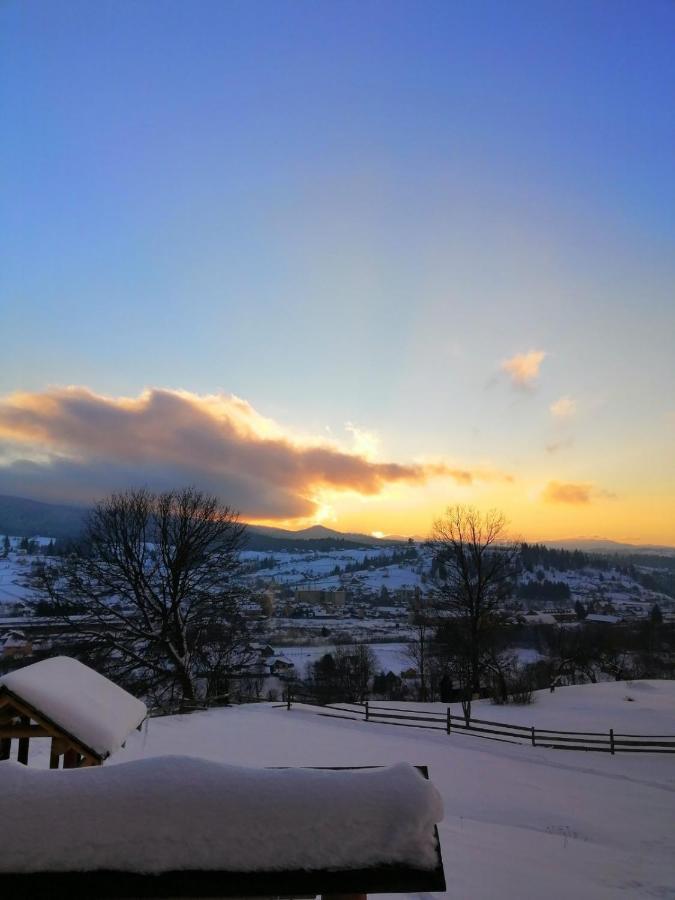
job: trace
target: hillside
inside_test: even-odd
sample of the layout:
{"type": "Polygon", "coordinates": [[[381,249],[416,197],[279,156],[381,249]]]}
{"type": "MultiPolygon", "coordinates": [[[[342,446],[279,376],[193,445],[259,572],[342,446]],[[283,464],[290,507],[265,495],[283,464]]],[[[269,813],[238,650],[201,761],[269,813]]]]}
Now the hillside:
{"type": "Polygon", "coordinates": [[[44,535],[58,539],[74,537],[80,532],[87,512],[84,507],[48,503],[7,495],[0,495],[0,535],[8,535],[22,537],[31,537],[35,535],[44,535]]]}

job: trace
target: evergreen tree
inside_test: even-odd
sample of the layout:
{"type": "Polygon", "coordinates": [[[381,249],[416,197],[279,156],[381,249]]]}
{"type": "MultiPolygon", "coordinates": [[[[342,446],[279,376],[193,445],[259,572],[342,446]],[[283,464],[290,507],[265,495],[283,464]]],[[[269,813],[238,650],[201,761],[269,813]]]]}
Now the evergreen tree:
{"type": "Polygon", "coordinates": [[[652,609],[650,614],[650,618],[652,625],[661,625],[663,622],[663,615],[658,604],[659,603],[655,603],[652,609]]]}

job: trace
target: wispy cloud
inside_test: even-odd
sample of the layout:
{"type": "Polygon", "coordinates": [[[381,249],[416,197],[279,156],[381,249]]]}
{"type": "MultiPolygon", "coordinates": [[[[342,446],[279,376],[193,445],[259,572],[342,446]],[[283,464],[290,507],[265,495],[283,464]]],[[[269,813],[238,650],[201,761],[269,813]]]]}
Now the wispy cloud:
{"type": "Polygon", "coordinates": [[[576,401],[568,395],[566,395],[559,398],[558,400],[551,404],[549,408],[552,415],[557,419],[568,419],[574,416],[576,412],[576,401]]]}
{"type": "Polygon", "coordinates": [[[198,395],[182,391],[151,389],[134,398],[107,398],[80,386],[33,393],[15,394],[0,400],[0,436],[12,449],[10,461],[0,466],[0,492],[18,493],[50,499],[88,501],[109,491],[143,483],[156,489],[190,482],[212,491],[253,519],[311,518],[321,507],[320,494],[324,490],[376,495],[391,483],[421,484],[435,477],[449,478],[462,485],[509,476],[486,469],[457,467],[443,463],[402,463],[370,459],[373,448],[372,436],[352,427],[355,446],[347,449],[323,437],[299,436],[257,412],[248,402],[232,395],[198,395]]]}
{"type": "Polygon", "coordinates": [[[553,454],[573,446],[574,442],[574,437],[569,437],[547,443],[545,447],[547,453],[553,454]]]}
{"type": "Polygon", "coordinates": [[[547,502],[552,503],[576,505],[589,505],[593,500],[612,498],[616,495],[597,487],[592,483],[576,483],[549,481],[542,494],[542,498],[547,502]]]}
{"type": "Polygon", "coordinates": [[[502,362],[501,369],[509,378],[513,387],[522,390],[532,390],[536,385],[542,363],[546,355],[545,351],[531,350],[526,353],[518,354],[502,362]]]}

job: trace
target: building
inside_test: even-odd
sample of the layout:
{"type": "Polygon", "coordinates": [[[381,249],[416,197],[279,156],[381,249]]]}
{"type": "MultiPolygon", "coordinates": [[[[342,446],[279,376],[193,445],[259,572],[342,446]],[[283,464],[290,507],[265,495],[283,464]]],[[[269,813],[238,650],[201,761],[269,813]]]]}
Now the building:
{"type": "Polygon", "coordinates": [[[0,646],[2,658],[12,658],[16,659],[29,657],[33,655],[33,645],[31,640],[27,639],[24,631],[11,630],[5,634],[0,646]]]}
{"type": "Polygon", "coordinates": [[[318,604],[327,609],[340,609],[344,607],[348,600],[348,592],[344,590],[314,590],[298,589],[295,593],[296,602],[307,604],[311,606],[318,604]]]}

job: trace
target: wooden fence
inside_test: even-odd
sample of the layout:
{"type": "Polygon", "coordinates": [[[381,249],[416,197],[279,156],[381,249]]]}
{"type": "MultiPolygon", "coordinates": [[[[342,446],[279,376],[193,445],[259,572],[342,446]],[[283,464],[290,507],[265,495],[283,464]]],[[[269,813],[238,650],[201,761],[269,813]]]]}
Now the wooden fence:
{"type": "Polygon", "coordinates": [[[369,702],[349,704],[318,704],[310,698],[304,700],[302,695],[286,692],[282,706],[290,711],[294,704],[322,710],[317,714],[367,722],[442,731],[449,735],[453,731],[493,740],[555,749],[606,752],[613,754],[620,752],[675,753],[675,735],[641,735],[616,733],[613,728],[606,732],[576,731],[560,731],[472,718],[467,722],[463,716],[453,715],[449,706],[445,712],[412,710],[385,706],[377,706],[369,702]]]}

